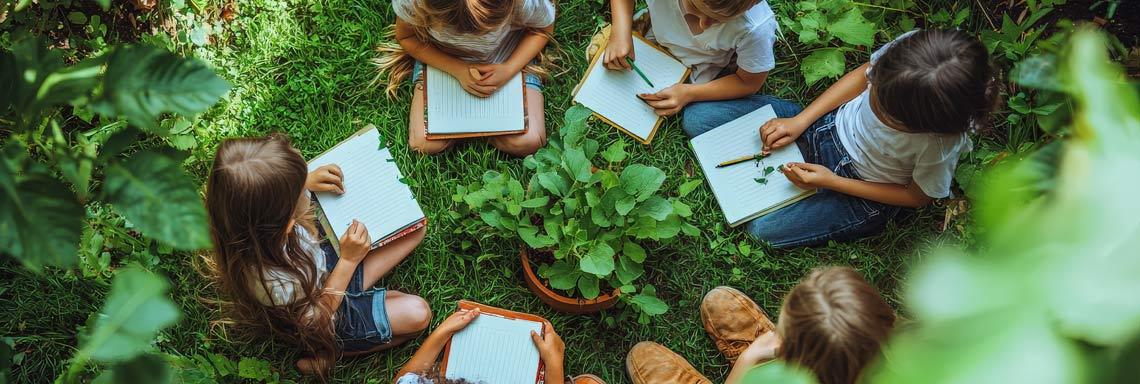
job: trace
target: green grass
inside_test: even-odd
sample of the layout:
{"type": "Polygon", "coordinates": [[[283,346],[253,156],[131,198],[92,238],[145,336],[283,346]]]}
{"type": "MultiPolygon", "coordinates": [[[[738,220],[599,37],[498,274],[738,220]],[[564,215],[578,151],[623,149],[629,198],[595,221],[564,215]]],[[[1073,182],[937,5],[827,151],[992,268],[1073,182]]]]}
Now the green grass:
{"type": "MultiPolygon", "coordinates": [[[[624,353],[638,341],[654,340],[674,349],[714,381],[723,380],[729,368],[701,327],[697,305],[706,291],[720,285],[732,285],[751,295],[774,319],[784,294],[814,266],[847,264],[859,270],[899,308],[898,292],[908,265],[930,246],[954,241],[953,236],[936,232],[942,215],[933,207],[898,222],[881,235],[853,243],[784,251],[771,250],[725,224],[707,185],[686,198],[696,212],[693,223],[703,230],[699,238],[683,237],[669,244],[650,244],[645,282],[658,286],[658,293],[672,308],[648,325],[639,325],[634,317],[621,318],[621,311],[574,316],[555,313],[536,299],[522,284],[516,246],[507,242],[487,242],[466,251],[460,249],[461,240],[477,241],[470,235],[453,233],[457,223],[448,217],[455,185],[468,183],[490,169],[523,173],[522,161],[502,155],[485,143],[470,143],[433,158],[408,152],[406,127],[410,89],[406,86],[398,99],[389,99],[369,83],[377,70],[368,62],[394,18],[387,0],[314,1],[254,0],[239,2],[240,17],[211,45],[191,53],[213,64],[235,87],[229,96],[201,119],[196,128],[200,140],[187,165],[200,183],[207,171],[214,148],[223,138],[284,132],[307,157],[320,153],[366,124],[375,124],[392,143],[392,151],[403,171],[415,181],[413,188],[431,223],[428,236],[414,254],[381,282],[382,286],[424,296],[436,312],[433,327],[463,298],[549,318],[567,343],[566,373],[595,373],[611,383],[629,382],[624,369],[624,353]],[[749,256],[734,252],[738,243],[749,243],[754,250],[749,256]],[[612,316],[616,325],[606,326],[612,316]]],[[[58,271],[35,274],[6,259],[0,262],[0,309],[2,334],[17,335],[17,345],[27,356],[15,369],[16,381],[43,382],[55,377],[75,350],[77,330],[102,303],[107,284],[58,271]]],[[[222,318],[210,302],[217,294],[193,266],[196,255],[180,254],[163,259],[157,269],[172,280],[172,297],[183,308],[184,320],[164,333],[158,344],[165,351],[186,355],[210,351],[233,358],[254,357],[268,360],[287,376],[296,376],[291,366],[298,354],[291,347],[262,339],[246,341],[218,323],[222,318]]],[[[555,135],[564,110],[570,106],[570,92],[587,64],[582,50],[598,27],[597,15],[608,20],[608,7],[594,0],[561,1],[552,52],[559,66],[545,88],[548,131],[555,135]]],[[[700,177],[678,120],[672,118],[650,146],[632,145],[630,163],[644,163],[664,169],[668,175],[665,189],[673,194],[681,183],[700,177]]],[[[419,340],[386,352],[344,361],[335,369],[334,380],[343,382],[388,381],[419,345],[419,340]]],[[[819,93],[822,86],[804,87],[795,56],[783,41],[777,45],[778,64],[764,91],[804,103],[819,93]]],[[[612,128],[593,122],[589,133],[605,145],[616,140],[634,141],[612,128]]]]}

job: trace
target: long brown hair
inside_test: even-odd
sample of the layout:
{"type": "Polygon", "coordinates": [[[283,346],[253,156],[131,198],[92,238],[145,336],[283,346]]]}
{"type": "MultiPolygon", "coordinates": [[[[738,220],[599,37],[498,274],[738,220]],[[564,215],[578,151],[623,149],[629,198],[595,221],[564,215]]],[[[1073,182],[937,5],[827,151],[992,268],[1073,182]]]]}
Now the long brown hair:
{"type": "MultiPolygon", "coordinates": [[[[413,27],[416,36],[419,41],[454,56],[471,56],[479,53],[470,52],[435,41],[429,34],[429,30],[443,26],[454,28],[457,33],[479,35],[492,31],[513,19],[521,0],[413,0],[412,20],[408,20],[413,27]]],[[[385,84],[385,92],[390,97],[395,97],[398,89],[404,80],[410,76],[414,68],[415,59],[406,53],[396,40],[393,28],[385,34],[384,42],[376,47],[378,56],[370,61],[380,70],[373,81],[373,85],[385,84]]],[[[544,76],[548,72],[540,65],[527,65],[526,71],[544,76]]],[[[544,54],[540,53],[539,62],[545,62],[544,54]]],[[[533,29],[528,29],[529,32],[546,33],[533,29]]]]}
{"type": "Polygon", "coordinates": [[[318,282],[317,262],[323,262],[322,255],[312,255],[302,250],[296,230],[312,231],[312,223],[303,194],[307,173],[307,164],[284,136],[272,135],[267,137],[230,139],[219,145],[206,188],[206,200],[211,232],[215,248],[209,266],[213,277],[227,299],[224,308],[233,321],[252,334],[271,334],[300,347],[315,357],[318,372],[325,375],[339,352],[332,321],[333,310],[322,299],[324,292],[318,282]],[[295,296],[291,302],[276,303],[265,277],[268,271],[286,275],[288,280],[296,281],[295,296]],[[302,226],[295,230],[288,225],[294,220],[302,226]],[[265,305],[258,297],[268,297],[272,305],[265,305]]]}
{"type": "Polygon", "coordinates": [[[782,307],[778,330],[783,340],[778,355],[782,360],[796,364],[811,370],[822,384],[847,384],[856,382],[864,368],[880,355],[881,349],[894,325],[896,315],[873,286],[866,282],[859,273],[848,267],[829,267],[815,270],[795,287],[787,296],[782,307]]]}

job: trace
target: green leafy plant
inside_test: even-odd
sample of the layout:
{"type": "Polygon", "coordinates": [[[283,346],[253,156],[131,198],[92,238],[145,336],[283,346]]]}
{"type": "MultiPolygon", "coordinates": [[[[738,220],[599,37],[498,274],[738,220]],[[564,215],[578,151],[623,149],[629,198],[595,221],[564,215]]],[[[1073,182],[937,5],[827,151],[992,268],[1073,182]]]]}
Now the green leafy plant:
{"type": "Polygon", "coordinates": [[[204,209],[196,187],[180,166],[184,156],[164,146],[151,144],[134,152],[127,150],[148,138],[162,139],[171,133],[155,120],[169,111],[189,118],[215,104],[229,89],[229,85],[201,62],[179,57],[160,49],[144,46],[124,46],[66,67],[58,50],[48,50],[38,40],[26,39],[0,53],[0,128],[11,132],[0,149],[0,252],[16,257],[31,269],[46,265],[73,266],[83,232],[84,206],[95,202],[108,204],[144,235],[180,250],[200,249],[209,245],[204,209]],[[69,107],[73,111],[92,109],[106,122],[90,130],[77,132],[60,126],[73,116],[63,110],[69,107]]]}
{"type": "Polygon", "coordinates": [[[648,323],[649,317],[664,313],[668,306],[656,296],[656,289],[651,285],[638,286],[637,282],[644,274],[643,264],[649,256],[642,243],[646,241],[667,241],[681,234],[696,235],[699,231],[685,220],[692,212],[689,206],[676,198],[667,198],[659,194],[666,174],[658,168],[639,164],[621,165],[627,156],[624,141],[617,141],[600,152],[600,142],[585,137],[590,111],[582,106],[574,106],[566,112],[563,126],[550,144],[524,160],[524,166],[533,173],[526,183],[509,174],[492,171],[485,173],[481,181],[459,189],[454,198],[469,215],[466,226],[471,233],[483,233],[509,239],[519,238],[530,248],[551,252],[551,259],[538,267],[539,275],[548,280],[551,287],[589,299],[599,297],[603,282],[611,289],[620,289],[622,300],[640,312],[640,321],[648,323]],[[479,231],[480,227],[490,228],[491,232],[479,231]],[[596,169],[594,161],[601,157],[596,169]]]}
{"type": "Polygon", "coordinates": [[[875,34],[880,31],[886,12],[891,12],[903,14],[900,21],[902,31],[913,29],[915,22],[906,15],[907,9],[913,6],[913,2],[882,1],[859,2],[847,0],[803,0],[783,6],[778,17],[782,26],[792,33],[800,44],[813,49],[798,65],[808,85],[825,78],[835,78],[846,72],[846,52],[853,51],[851,47],[873,48],[875,42],[875,34]]]}

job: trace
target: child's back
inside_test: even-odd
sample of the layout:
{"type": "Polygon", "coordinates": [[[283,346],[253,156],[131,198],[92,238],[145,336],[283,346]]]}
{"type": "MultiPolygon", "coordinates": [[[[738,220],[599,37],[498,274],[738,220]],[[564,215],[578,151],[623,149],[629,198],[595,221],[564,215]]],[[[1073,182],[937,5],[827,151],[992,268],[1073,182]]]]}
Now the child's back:
{"type": "MultiPolygon", "coordinates": [[[[726,69],[734,65],[738,68],[750,73],[760,73],[769,71],[775,67],[773,47],[777,37],[778,26],[772,10],[765,0],[751,5],[743,5],[748,8],[735,16],[695,33],[690,25],[693,20],[687,20],[680,1],[672,0],[647,0],[651,22],[651,37],[692,70],[690,78],[694,83],[704,83],[713,80],[726,69]]],[[[702,3],[692,2],[694,7],[700,7],[702,3]]],[[[707,4],[711,9],[718,4],[707,4]]],[[[732,1],[739,4],[749,2],[732,1]]]]}

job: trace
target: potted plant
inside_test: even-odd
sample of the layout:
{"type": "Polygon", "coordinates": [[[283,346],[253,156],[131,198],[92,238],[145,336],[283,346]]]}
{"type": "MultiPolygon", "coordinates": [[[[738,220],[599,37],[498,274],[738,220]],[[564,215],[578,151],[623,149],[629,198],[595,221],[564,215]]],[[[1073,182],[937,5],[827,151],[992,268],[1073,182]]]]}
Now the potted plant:
{"type": "Polygon", "coordinates": [[[463,226],[467,232],[509,239],[521,238],[523,245],[520,254],[527,286],[543,301],[557,310],[573,313],[597,312],[609,308],[621,300],[640,313],[639,320],[645,322],[668,309],[652,285],[639,285],[638,281],[644,274],[643,264],[648,256],[642,242],[671,240],[681,233],[696,235],[699,231],[685,220],[692,212],[689,206],[675,198],[666,198],[659,193],[666,176],[659,168],[638,164],[621,166],[626,157],[625,142],[619,140],[599,153],[599,142],[585,137],[586,121],[592,113],[584,107],[574,106],[566,112],[564,125],[548,145],[524,160],[525,167],[531,174],[525,183],[511,174],[488,170],[480,181],[459,189],[453,200],[460,204],[459,215],[468,217],[463,226]],[[597,166],[591,161],[597,154],[604,162],[597,166]]]}

